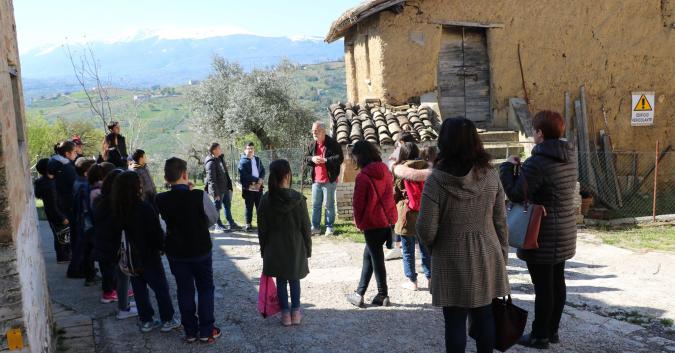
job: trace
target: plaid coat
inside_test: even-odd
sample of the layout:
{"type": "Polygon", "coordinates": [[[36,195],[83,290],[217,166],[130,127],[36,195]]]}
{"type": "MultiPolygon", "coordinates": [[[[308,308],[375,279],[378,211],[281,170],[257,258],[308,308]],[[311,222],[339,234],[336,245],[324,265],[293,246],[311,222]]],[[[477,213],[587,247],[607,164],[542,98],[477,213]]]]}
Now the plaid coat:
{"type": "Polygon", "coordinates": [[[456,177],[435,168],[425,184],[416,228],[418,236],[431,252],[432,262],[432,305],[444,307],[449,306],[468,308],[475,308],[490,304],[493,298],[506,295],[510,293],[506,264],[508,257],[508,235],[506,223],[504,193],[497,172],[491,168],[477,178],[473,171],[463,177],[456,177]]]}

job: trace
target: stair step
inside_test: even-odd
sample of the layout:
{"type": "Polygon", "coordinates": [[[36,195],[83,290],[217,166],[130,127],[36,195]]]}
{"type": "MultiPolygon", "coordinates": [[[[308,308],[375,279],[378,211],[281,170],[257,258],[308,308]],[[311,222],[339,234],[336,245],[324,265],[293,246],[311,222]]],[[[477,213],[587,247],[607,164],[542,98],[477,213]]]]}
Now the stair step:
{"type": "Polygon", "coordinates": [[[519,133],[515,131],[487,131],[485,132],[479,133],[481,139],[484,143],[491,142],[519,142],[519,133]]]}
{"type": "Polygon", "coordinates": [[[523,145],[515,143],[485,143],[484,146],[485,150],[492,155],[493,158],[506,158],[511,155],[518,155],[525,150],[523,145]]]}

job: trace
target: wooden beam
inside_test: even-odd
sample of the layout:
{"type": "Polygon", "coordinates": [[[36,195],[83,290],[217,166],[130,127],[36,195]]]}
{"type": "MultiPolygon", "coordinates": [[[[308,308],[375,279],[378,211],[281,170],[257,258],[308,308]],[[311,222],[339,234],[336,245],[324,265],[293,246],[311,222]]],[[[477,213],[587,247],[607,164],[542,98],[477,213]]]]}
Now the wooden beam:
{"type": "Polygon", "coordinates": [[[442,20],[433,20],[428,23],[433,24],[445,26],[466,27],[490,28],[504,28],[504,23],[486,23],[476,22],[464,21],[442,20]]]}

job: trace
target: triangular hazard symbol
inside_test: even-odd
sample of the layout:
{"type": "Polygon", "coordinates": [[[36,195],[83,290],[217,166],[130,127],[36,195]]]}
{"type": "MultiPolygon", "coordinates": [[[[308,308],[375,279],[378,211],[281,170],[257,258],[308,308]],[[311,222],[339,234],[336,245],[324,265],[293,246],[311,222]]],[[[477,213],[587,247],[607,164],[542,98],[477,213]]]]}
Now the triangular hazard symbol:
{"type": "Polygon", "coordinates": [[[645,95],[641,95],[641,96],[633,110],[636,111],[651,111],[653,110],[651,105],[645,95]]]}

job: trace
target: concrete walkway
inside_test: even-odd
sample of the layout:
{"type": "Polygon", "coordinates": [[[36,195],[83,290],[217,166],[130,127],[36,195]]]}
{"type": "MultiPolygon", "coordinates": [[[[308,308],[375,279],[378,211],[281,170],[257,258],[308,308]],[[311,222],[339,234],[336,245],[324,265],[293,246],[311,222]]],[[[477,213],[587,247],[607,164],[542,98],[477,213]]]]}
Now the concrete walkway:
{"type": "MultiPolygon", "coordinates": [[[[53,300],[94,319],[94,333],[98,352],[444,352],[442,313],[429,304],[431,299],[427,291],[412,292],[399,288],[403,278],[401,260],[387,262],[388,279],[393,306],[385,308],[356,309],[344,300],[344,295],[354,290],[359,278],[363,245],[337,239],[315,238],[309,276],[302,283],[302,298],[305,320],[300,327],[283,328],[277,318],[262,319],[256,310],[257,286],[262,266],[256,236],[251,234],[232,234],[214,235],[214,272],[216,288],[216,319],[224,334],[215,345],[183,344],[181,332],[141,334],[134,319],[119,321],[115,319],[115,304],[99,304],[100,288],[83,287],[83,280],[70,280],[65,278],[66,265],[56,265],[48,228],[44,222],[41,228],[50,289],[53,300]]],[[[562,322],[561,344],[552,346],[552,352],[675,352],[675,338],[671,333],[645,328],[603,315],[602,308],[622,307],[664,315],[672,315],[672,300],[666,305],[675,287],[675,278],[664,276],[650,277],[641,268],[650,269],[654,261],[673,260],[673,254],[625,254],[623,250],[596,244],[593,239],[582,236],[578,258],[570,262],[567,270],[570,306],[566,307],[562,322]],[[646,283],[659,280],[658,286],[646,283]],[[623,270],[626,266],[634,271],[623,270]]],[[[528,310],[532,320],[533,298],[527,273],[521,262],[513,259],[509,267],[516,304],[528,310]]],[[[175,299],[175,284],[169,272],[168,279],[175,299]]],[[[531,350],[516,346],[510,352],[527,352],[531,350]]],[[[366,298],[374,296],[374,279],[366,298]]],[[[467,351],[476,350],[470,339],[467,351]]]]}

